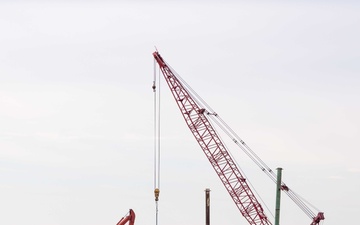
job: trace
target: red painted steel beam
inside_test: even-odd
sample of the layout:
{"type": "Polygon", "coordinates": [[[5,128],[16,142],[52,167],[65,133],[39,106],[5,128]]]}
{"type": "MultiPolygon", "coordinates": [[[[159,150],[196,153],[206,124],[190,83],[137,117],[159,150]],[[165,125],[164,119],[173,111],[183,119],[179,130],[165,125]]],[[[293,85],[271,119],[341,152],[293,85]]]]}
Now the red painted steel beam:
{"type": "Polygon", "coordinates": [[[153,53],[153,55],[159,66],[185,121],[193,135],[208,159],[220,179],[240,212],[251,225],[271,225],[271,224],[264,212],[262,207],[251,190],[244,177],[239,170],[216,132],[205,115],[205,110],[199,107],[190,94],[177,78],[157,51],[153,53]]]}

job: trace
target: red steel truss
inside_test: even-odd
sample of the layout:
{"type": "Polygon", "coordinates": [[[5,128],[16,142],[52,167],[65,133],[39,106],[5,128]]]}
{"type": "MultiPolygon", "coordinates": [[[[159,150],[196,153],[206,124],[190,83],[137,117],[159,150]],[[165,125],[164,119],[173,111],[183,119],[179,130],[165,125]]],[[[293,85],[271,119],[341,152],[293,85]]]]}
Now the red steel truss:
{"type": "Polygon", "coordinates": [[[220,179],[237,207],[248,222],[252,225],[271,225],[271,224],[264,212],[262,207],[248,185],[245,178],[237,167],[223,143],[205,115],[205,109],[200,108],[189,93],[175,75],[157,51],[152,54],[153,55],[159,66],[187,125],[220,179]]]}

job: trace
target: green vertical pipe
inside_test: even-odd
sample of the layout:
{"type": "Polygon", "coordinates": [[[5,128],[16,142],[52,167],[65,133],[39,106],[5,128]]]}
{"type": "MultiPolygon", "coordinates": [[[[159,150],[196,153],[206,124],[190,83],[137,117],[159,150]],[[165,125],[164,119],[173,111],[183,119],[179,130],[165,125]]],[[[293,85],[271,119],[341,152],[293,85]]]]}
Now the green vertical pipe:
{"type": "Polygon", "coordinates": [[[210,190],[208,187],[205,191],[205,203],[206,219],[205,217],[206,222],[205,225],[210,225],[210,190]]]}
{"type": "Polygon", "coordinates": [[[275,215],[275,224],[273,225],[279,225],[280,215],[280,208],[281,190],[281,186],[282,180],[281,182],[282,172],[282,168],[277,168],[277,175],[276,192],[276,198],[275,215]]]}

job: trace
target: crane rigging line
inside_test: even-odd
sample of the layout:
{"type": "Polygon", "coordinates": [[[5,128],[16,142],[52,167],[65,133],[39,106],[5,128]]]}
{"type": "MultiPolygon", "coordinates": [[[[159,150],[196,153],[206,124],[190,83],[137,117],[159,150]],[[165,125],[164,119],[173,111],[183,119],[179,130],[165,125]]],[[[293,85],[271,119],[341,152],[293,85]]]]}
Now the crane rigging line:
{"type": "Polygon", "coordinates": [[[308,217],[312,219],[313,217],[314,219],[315,215],[309,208],[309,207],[306,206],[304,202],[300,200],[296,194],[289,189],[289,190],[285,192],[289,197],[291,199],[303,210],[308,217]]]}
{"type": "MultiPolygon", "coordinates": [[[[157,188],[160,189],[160,149],[161,151],[160,144],[160,136],[161,132],[160,131],[161,125],[160,127],[161,122],[160,120],[161,116],[160,106],[161,100],[160,95],[161,97],[160,90],[161,92],[160,83],[160,79],[158,79],[158,87],[159,85],[158,92],[158,100],[157,117],[157,124],[156,124],[158,129],[157,130],[157,166],[157,177],[158,175],[157,184],[157,188]]],[[[159,71],[159,77],[160,75],[160,69],[159,71]]]]}
{"type": "Polygon", "coordinates": [[[295,195],[304,202],[305,202],[316,210],[318,211],[322,211],[317,208],[312,204],[306,200],[298,194],[296,193],[292,190],[291,190],[293,193],[295,195]]]}
{"type": "MultiPolygon", "coordinates": [[[[152,87],[154,95],[154,191],[156,208],[155,209],[155,224],[158,225],[158,204],[160,185],[160,79],[156,79],[157,74],[156,69],[156,61],[154,58],[154,76],[153,83],[152,87]],[[158,93],[156,87],[159,86],[158,93]]],[[[160,70],[159,72],[159,77],[160,75],[160,70]]]]}
{"type": "Polygon", "coordinates": [[[152,89],[153,89],[154,97],[154,188],[160,188],[160,85],[158,85],[160,81],[160,80],[156,79],[156,62],[154,59],[154,77],[152,89]],[[157,86],[159,86],[158,91],[157,90],[157,86]]]}
{"type": "Polygon", "coordinates": [[[274,172],[270,169],[271,168],[264,163],[256,153],[249,148],[246,144],[220,117],[208,104],[204,101],[178,73],[176,73],[174,69],[166,63],[169,68],[171,69],[174,74],[182,83],[185,86],[189,93],[199,106],[203,108],[207,111],[208,118],[216,123],[234,142],[261,168],[262,172],[263,170],[275,183],[276,181],[276,176],[274,172]],[[216,119],[215,119],[210,115],[214,115],[216,119]]]}
{"type": "MultiPolygon", "coordinates": [[[[277,178],[275,172],[254,152],[225,122],[201,97],[194,91],[178,73],[176,73],[174,69],[166,62],[165,62],[172,72],[177,79],[181,81],[181,82],[193,99],[200,107],[204,108],[206,112],[207,118],[215,123],[236,145],[242,149],[245,154],[274,182],[276,183],[277,178]]],[[[306,215],[312,219],[316,216],[308,206],[309,205],[318,211],[320,211],[310,204],[294,192],[283,182],[282,183],[283,190],[289,197],[306,215]],[[304,204],[305,201],[308,205],[304,204]]]]}
{"type": "Polygon", "coordinates": [[[157,175],[156,157],[157,153],[157,128],[156,124],[157,118],[157,107],[156,84],[156,62],[154,59],[154,71],[153,86],[152,86],[154,98],[153,99],[153,106],[154,106],[153,110],[153,114],[154,118],[153,117],[154,123],[154,128],[153,132],[154,136],[154,173],[153,177],[154,179],[154,190],[157,186],[157,179],[156,181],[157,175]]]}

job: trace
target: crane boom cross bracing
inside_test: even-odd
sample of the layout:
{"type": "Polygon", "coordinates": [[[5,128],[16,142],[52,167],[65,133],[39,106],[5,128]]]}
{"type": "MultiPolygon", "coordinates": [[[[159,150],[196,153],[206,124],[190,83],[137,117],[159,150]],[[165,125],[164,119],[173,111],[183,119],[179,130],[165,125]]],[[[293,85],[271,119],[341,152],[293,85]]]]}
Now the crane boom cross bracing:
{"type": "Polygon", "coordinates": [[[167,83],[187,125],[208,159],[220,179],[234,202],[241,213],[251,225],[271,225],[271,224],[264,212],[262,207],[248,185],[245,178],[237,167],[221,140],[205,115],[205,109],[200,108],[199,106],[163,59],[157,51],[152,54],[153,55],[161,70],[167,83]]]}

